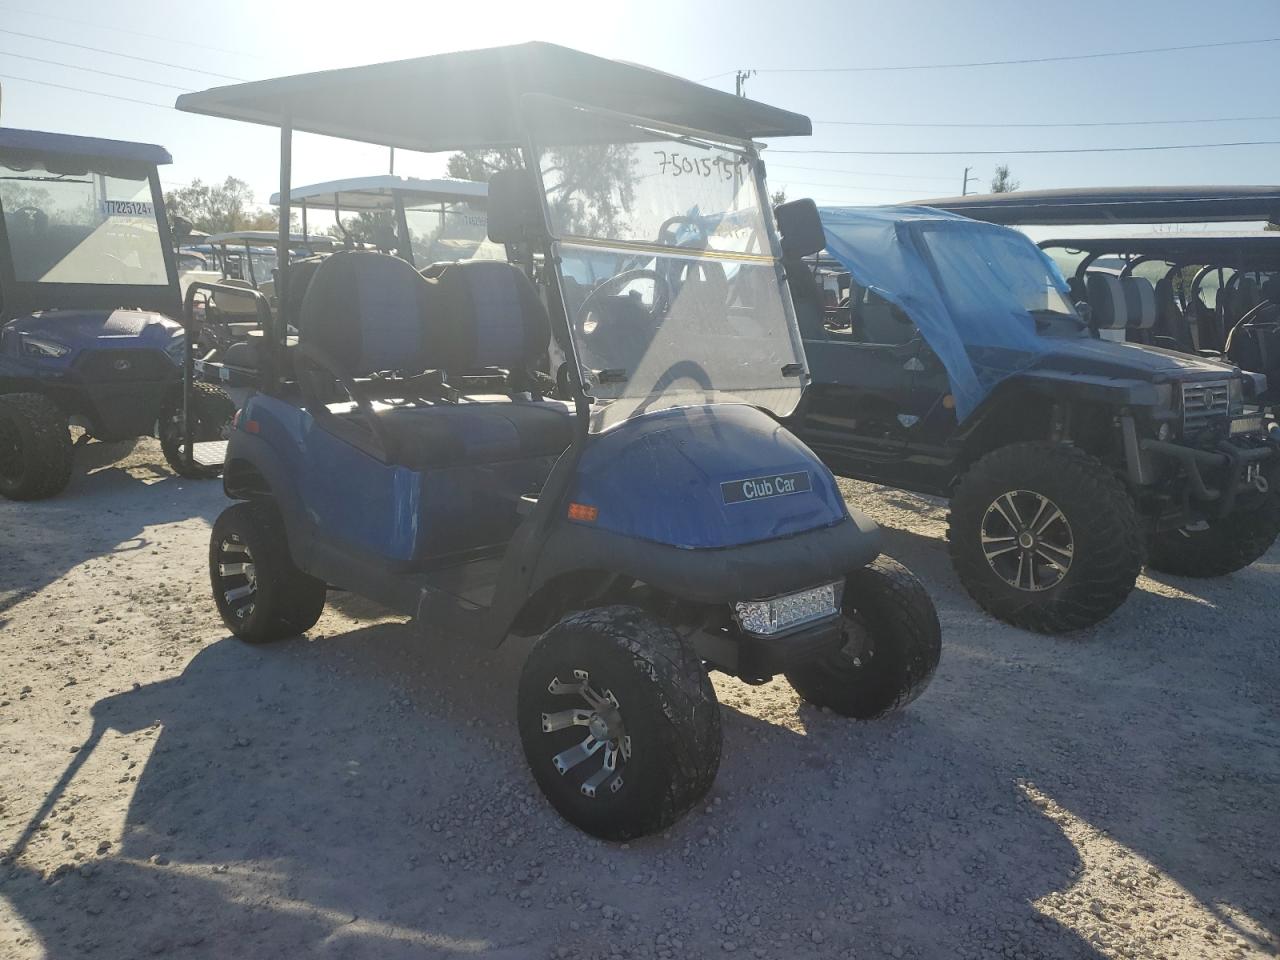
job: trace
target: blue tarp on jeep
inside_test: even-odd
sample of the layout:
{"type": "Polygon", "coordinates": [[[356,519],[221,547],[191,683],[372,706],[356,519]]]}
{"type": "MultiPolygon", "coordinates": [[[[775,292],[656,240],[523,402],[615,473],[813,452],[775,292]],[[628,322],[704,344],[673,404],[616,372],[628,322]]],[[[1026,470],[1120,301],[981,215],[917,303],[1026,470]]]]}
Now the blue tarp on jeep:
{"type": "Polygon", "coordinates": [[[1053,343],[1038,335],[1033,311],[1048,304],[1071,310],[1067,284],[1055,265],[1028,237],[1016,231],[924,207],[897,206],[891,207],[820,207],[829,253],[843,264],[858,283],[906,312],[947,371],[959,421],[963,421],[1003,379],[1032,365],[1053,343]]]}

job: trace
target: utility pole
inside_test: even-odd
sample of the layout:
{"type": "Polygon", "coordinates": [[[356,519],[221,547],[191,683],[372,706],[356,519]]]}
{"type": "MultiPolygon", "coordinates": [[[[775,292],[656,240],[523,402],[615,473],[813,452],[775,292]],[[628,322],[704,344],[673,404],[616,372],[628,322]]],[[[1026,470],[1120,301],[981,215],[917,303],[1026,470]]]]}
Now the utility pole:
{"type": "Polygon", "coordinates": [[[962,196],[967,195],[967,190],[969,182],[975,182],[979,179],[975,176],[970,176],[971,167],[967,166],[964,169],[964,173],[962,187],[962,196]]]}
{"type": "Polygon", "coordinates": [[[738,70],[736,73],[735,92],[738,97],[745,97],[744,88],[746,80],[755,75],[757,70],[752,69],[750,70],[738,70]]]}
{"type": "Polygon", "coordinates": [[[394,175],[395,153],[395,148],[393,146],[389,148],[390,153],[389,156],[389,174],[394,175]]]}

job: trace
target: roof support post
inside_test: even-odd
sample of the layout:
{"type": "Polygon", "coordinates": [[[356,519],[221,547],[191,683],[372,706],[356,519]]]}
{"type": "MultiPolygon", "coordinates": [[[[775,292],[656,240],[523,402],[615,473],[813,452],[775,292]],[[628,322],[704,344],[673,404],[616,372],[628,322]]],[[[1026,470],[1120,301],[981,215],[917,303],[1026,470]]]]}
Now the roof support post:
{"type": "Polygon", "coordinates": [[[292,123],[290,118],[284,118],[280,127],[279,189],[277,253],[276,307],[275,311],[276,329],[267,337],[271,359],[270,374],[273,393],[279,384],[282,358],[285,346],[288,326],[283,319],[287,314],[289,295],[288,273],[291,209],[291,173],[292,123]]]}

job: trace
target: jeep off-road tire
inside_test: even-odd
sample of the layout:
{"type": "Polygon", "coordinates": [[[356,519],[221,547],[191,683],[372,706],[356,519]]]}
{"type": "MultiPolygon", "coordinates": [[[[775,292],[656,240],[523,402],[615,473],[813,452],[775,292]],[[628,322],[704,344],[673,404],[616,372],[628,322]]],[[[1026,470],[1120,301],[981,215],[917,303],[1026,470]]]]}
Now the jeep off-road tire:
{"type": "Polygon", "coordinates": [[[871,719],[905,707],[926,689],[937,667],[941,651],[941,630],[935,606],[921,583],[907,568],[890,558],[882,557],[846,576],[842,613],[844,640],[841,649],[787,671],[786,678],[803,700],[853,719],[871,719]]]}
{"type": "Polygon", "coordinates": [[[950,502],[949,549],[955,570],[966,589],[982,608],[1007,623],[1044,633],[1060,633],[1093,626],[1114,612],[1129,597],[1144,562],[1145,546],[1134,504],[1121,480],[1097,459],[1068,445],[1032,442],[1009,445],[983,457],[963,476],[950,502]]]}
{"type": "Polygon", "coordinates": [[[70,482],[75,458],[66,415],[51,399],[36,393],[0,394],[0,495],[12,500],[26,501],[48,498],[60,493],[70,482]]]}
{"type": "MultiPolygon", "coordinates": [[[[221,474],[222,466],[204,466],[186,459],[183,433],[183,409],[182,392],[178,390],[167,396],[158,421],[158,437],[166,462],[177,475],[190,479],[213,479],[221,474]]],[[[235,403],[221,388],[209,383],[193,383],[191,395],[195,443],[229,438],[231,423],[236,411],[235,403]]]]}
{"type": "Polygon", "coordinates": [[[317,622],[325,605],[327,584],[299,570],[290,558],[284,524],[275,505],[266,499],[237,503],[224,510],[214,524],[210,541],[209,563],[213,598],[225,625],[238,638],[253,644],[270,642],[302,634],[317,622]]]}
{"type": "Polygon", "coordinates": [[[1266,494],[1250,493],[1240,495],[1234,511],[1225,517],[1209,521],[1208,529],[1189,531],[1178,530],[1155,534],[1150,541],[1148,565],[1163,573],[1199,578],[1221,577],[1247,567],[1264,555],[1280,535],[1280,468],[1273,467],[1263,473],[1269,483],[1266,494]]]}
{"type": "Polygon", "coordinates": [[[569,614],[541,636],[528,656],[519,684],[516,724],[533,777],[554,808],[570,823],[597,837],[618,841],[660,831],[677,821],[708,792],[718,770],[722,739],[718,700],[702,662],[674,629],[635,606],[611,606],[569,614]]]}

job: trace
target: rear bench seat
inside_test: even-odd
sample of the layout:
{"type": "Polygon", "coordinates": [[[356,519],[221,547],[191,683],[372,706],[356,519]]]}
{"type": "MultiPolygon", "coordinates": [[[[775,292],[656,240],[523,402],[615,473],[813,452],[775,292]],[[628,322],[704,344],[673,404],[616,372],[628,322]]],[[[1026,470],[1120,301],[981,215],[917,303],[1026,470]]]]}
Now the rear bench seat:
{"type": "Polygon", "coordinates": [[[493,368],[509,371],[515,388],[547,353],[551,330],[546,310],[528,278],[517,267],[499,261],[463,261],[446,267],[430,280],[419,275],[408,263],[393,256],[363,251],[344,251],[331,256],[315,271],[302,305],[298,354],[302,364],[345,379],[359,393],[379,394],[362,402],[322,403],[323,391],[311,390],[308,406],[321,420],[328,416],[357,428],[335,431],[387,462],[418,470],[558,456],[573,440],[573,406],[514,389],[502,394],[463,395],[454,400],[424,390],[421,373],[446,370],[446,379],[493,368]],[[394,371],[403,379],[370,379],[394,371]],[[360,428],[370,431],[361,444],[360,428]]]}

